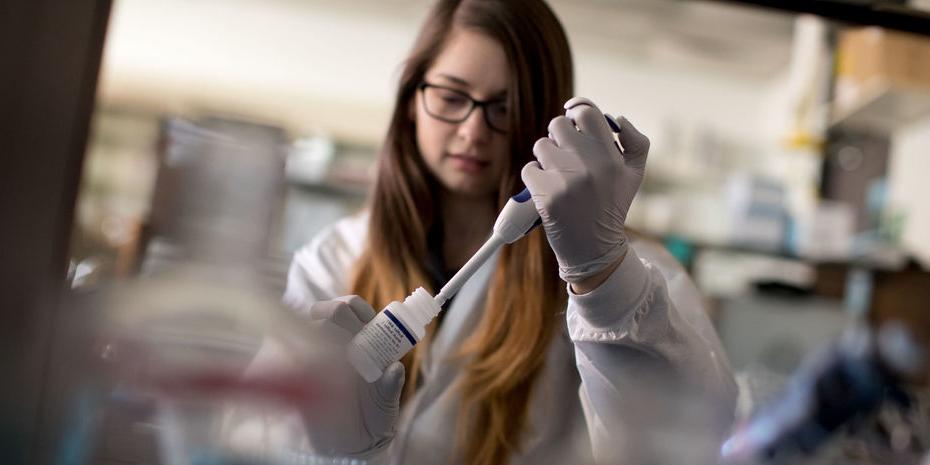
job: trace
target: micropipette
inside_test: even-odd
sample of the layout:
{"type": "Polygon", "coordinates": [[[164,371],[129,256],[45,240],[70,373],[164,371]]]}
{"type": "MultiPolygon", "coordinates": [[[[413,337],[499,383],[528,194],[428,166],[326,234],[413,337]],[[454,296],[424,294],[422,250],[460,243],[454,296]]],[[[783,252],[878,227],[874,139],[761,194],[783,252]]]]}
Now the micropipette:
{"type": "Polygon", "coordinates": [[[485,261],[502,245],[513,243],[531,231],[535,226],[539,225],[541,221],[528,189],[524,188],[523,191],[509,199],[496,220],[490,237],[466,263],[442,288],[434,298],[437,305],[441,306],[454,295],[485,261]]]}
{"type": "MultiPolygon", "coordinates": [[[[450,299],[491,255],[502,245],[512,243],[520,239],[541,223],[539,216],[534,203],[530,201],[532,197],[529,189],[525,188],[520,193],[510,198],[507,202],[496,220],[490,237],[440,291],[434,298],[435,303],[440,307],[450,299]]],[[[619,142],[616,138],[620,131],[620,127],[608,113],[604,115],[615,136],[615,144],[620,148],[619,142]]]]}
{"type": "MultiPolygon", "coordinates": [[[[515,242],[539,225],[541,221],[529,190],[524,188],[521,192],[508,200],[495,222],[491,236],[441,290],[434,298],[424,288],[418,288],[402,302],[396,301],[392,302],[363,327],[353,338],[348,347],[348,359],[366,381],[370,383],[380,378],[388,366],[408,353],[426,333],[426,327],[441,311],[444,304],[459,291],[466,281],[503,245],[515,242]]],[[[605,114],[614,135],[614,142],[622,152],[617,135],[620,129],[610,116],[605,114]]]]}

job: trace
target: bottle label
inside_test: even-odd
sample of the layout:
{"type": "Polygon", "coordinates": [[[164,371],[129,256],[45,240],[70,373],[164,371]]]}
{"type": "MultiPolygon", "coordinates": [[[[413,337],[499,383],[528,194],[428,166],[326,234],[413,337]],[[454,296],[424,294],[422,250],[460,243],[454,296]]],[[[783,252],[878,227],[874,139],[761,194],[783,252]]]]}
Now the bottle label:
{"type": "Polygon", "coordinates": [[[388,310],[384,310],[368,324],[363,327],[354,340],[363,343],[357,344],[373,360],[383,369],[400,358],[412,349],[416,341],[401,321],[388,310]]]}

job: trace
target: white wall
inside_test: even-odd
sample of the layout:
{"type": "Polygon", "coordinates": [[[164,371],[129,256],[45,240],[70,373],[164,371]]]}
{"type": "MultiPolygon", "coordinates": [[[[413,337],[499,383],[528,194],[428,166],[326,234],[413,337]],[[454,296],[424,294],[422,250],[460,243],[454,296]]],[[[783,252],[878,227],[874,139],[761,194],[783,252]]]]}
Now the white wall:
{"type": "MultiPolygon", "coordinates": [[[[767,95],[765,82],[739,80],[706,72],[692,71],[629,61],[622,57],[610,56],[578,50],[576,56],[577,93],[593,98],[604,110],[628,116],[646,134],[659,134],[665,122],[676,121],[685,126],[700,126],[742,140],[751,140],[760,133],[764,111],[762,105],[767,95]]],[[[656,140],[657,148],[661,151],[662,140],[656,140]]]]}
{"type": "MultiPolygon", "coordinates": [[[[239,113],[280,124],[296,132],[326,131],[350,139],[374,142],[380,138],[390,104],[396,70],[412,40],[414,31],[400,22],[384,21],[375,11],[361,10],[350,13],[297,2],[258,2],[238,0],[120,0],[115,3],[105,54],[99,98],[106,104],[150,107],[163,112],[221,111],[239,113]]],[[[419,10],[410,19],[418,22],[419,10]]]]}
{"type": "Polygon", "coordinates": [[[930,134],[930,117],[897,131],[893,136],[888,179],[889,189],[888,196],[889,204],[893,212],[899,212],[905,215],[902,241],[906,248],[920,260],[925,267],[930,267],[930,207],[926,204],[930,196],[930,134]]]}
{"type": "MultiPolygon", "coordinates": [[[[210,109],[243,114],[281,124],[296,132],[324,131],[343,138],[377,143],[383,133],[400,64],[410,46],[429,1],[359,2],[360,9],[341,2],[216,0],[119,0],[115,5],[108,38],[100,94],[103,102],[116,105],[146,105],[161,111],[184,112],[210,109]]],[[[763,105],[772,88],[769,77],[734,78],[722,73],[699,71],[610,52],[618,47],[589,47],[592,35],[569,17],[565,22],[576,53],[577,93],[592,97],[610,111],[628,115],[648,133],[656,136],[667,121],[674,120],[687,127],[710,128],[746,141],[755,139],[762,126],[763,105]]],[[[560,2],[557,11],[567,16],[575,13],[560,2]]],[[[592,29],[613,27],[605,20],[605,24],[586,25],[592,29]]],[[[662,139],[656,139],[657,152],[661,150],[662,139]]]]}

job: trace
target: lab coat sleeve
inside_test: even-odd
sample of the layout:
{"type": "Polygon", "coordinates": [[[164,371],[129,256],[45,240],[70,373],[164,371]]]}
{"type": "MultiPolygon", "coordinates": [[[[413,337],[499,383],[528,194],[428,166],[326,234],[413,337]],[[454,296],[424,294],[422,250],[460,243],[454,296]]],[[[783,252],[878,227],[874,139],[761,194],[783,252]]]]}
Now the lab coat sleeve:
{"type": "Polygon", "coordinates": [[[327,300],[348,294],[348,282],[351,265],[355,260],[358,238],[348,237],[346,229],[353,227],[352,222],[358,222],[354,218],[331,226],[320,233],[309,243],[295,252],[288,272],[286,289],[283,298],[284,303],[293,309],[303,312],[313,303],[320,300],[327,300]]]}
{"type": "Polygon", "coordinates": [[[569,291],[567,318],[569,333],[575,348],[576,362],[581,379],[580,396],[596,460],[600,463],[650,464],[655,463],[716,463],[719,445],[732,421],[736,395],[736,386],[718,338],[713,331],[698,294],[682,269],[674,275],[675,295],[670,295],[666,279],[655,265],[638,257],[632,246],[623,262],[600,287],[582,296],[569,291]]]}

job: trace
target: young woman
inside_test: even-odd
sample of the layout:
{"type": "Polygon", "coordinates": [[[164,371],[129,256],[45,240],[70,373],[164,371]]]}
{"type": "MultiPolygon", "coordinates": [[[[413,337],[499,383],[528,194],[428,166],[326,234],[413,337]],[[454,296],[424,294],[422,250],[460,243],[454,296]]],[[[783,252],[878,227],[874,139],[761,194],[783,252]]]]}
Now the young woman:
{"type": "Polygon", "coordinates": [[[402,365],[392,365],[345,416],[355,425],[346,430],[310,430],[311,444],[323,444],[313,433],[337,439],[321,446],[330,452],[403,464],[496,464],[583,463],[592,458],[607,463],[672,463],[666,450],[690,440],[687,463],[713,462],[717,444],[732,415],[735,389],[725,356],[703,310],[700,297],[682,269],[658,247],[629,241],[622,224],[641,180],[649,143],[624,117],[619,120],[622,155],[600,111],[589,101],[574,99],[562,107],[572,94],[572,61],[565,33],[551,10],[540,0],[440,0],[426,21],[404,67],[369,206],[362,213],[333,225],[296,253],[288,279],[286,302],[353,334],[378,310],[421,286],[435,293],[487,238],[504,202],[528,184],[544,225],[501,251],[464,286],[402,365]],[[696,423],[709,440],[668,436],[696,423]],[[331,300],[350,293],[359,297],[331,300]]]}

